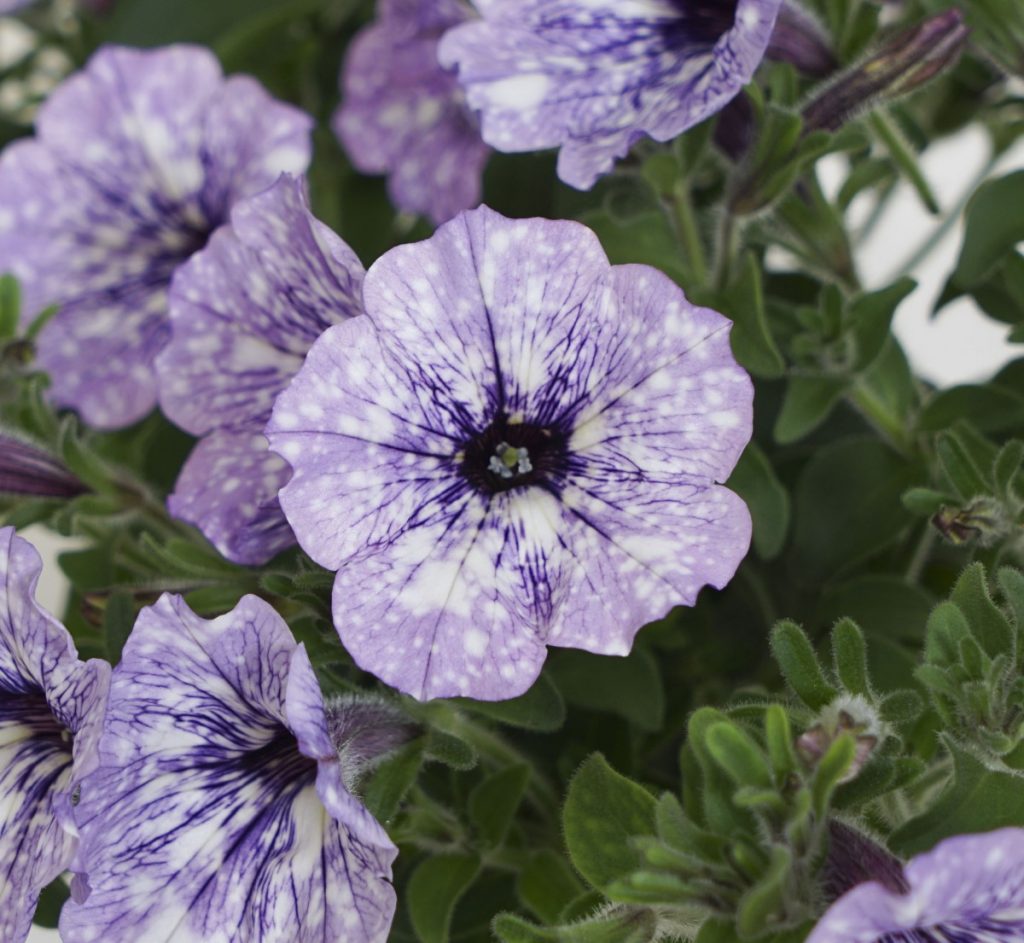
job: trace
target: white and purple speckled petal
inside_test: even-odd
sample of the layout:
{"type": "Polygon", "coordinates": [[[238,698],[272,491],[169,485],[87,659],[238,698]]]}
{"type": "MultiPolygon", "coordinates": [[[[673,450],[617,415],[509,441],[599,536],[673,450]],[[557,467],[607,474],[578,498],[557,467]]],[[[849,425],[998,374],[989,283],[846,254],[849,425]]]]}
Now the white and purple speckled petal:
{"type": "Polygon", "coordinates": [[[251,566],[262,563],[295,541],[277,503],[277,492],[288,478],[286,463],[269,451],[261,432],[277,394],[297,372],[310,345],[329,326],[362,313],[363,266],[349,247],[309,212],[303,181],[283,175],[273,187],[234,206],[230,225],[217,230],[207,247],[182,266],[173,280],[170,303],[172,338],[156,360],[162,409],[179,426],[203,438],[183,468],[168,504],[172,514],[198,526],[228,559],[251,566]]]}
{"type": "Polygon", "coordinates": [[[387,174],[390,197],[399,210],[424,214],[438,224],[479,203],[483,169],[490,150],[484,143],[455,77],[438,65],[437,44],[444,30],[470,19],[473,11],[461,0],[402,0],[379,5],[378,19],[358,35],[348,51],[342,78],[343,103],[333,118],[333,128],[357,169],[365,173],[387,174]]]}
{"type": "Polygon", "coordinates": [[[290,477],[287,463],[268,449],[261,422],[245,428],[214,431],[197,443],[178,476],[174,491],[168,498],[168,510],[173,516],[196,526],[227,559],[246,565],[259,565],[296,542],[279,504],[277,494],[290,477]]]}
{"type": "Polygon", "coordinates": [[[115,429],[138,420],[156,404],[153,359],[167,338],[166,291],[176,268],[205,244],[211,232],[226,220],[233,201],[271,186],[281,172],[301,170],[309,161],[311,119],[295,108],[275,101],[251,78],[223,78],[216,58],[205,48],[181,45],[151,51],[103,46],[84,68],[56,89],[39,112],[36,140],[10,145],[0,159],[0,259],[23,282],[26,320],[51,303],[61,308],[39,338],[39,362],[51,375],[54,401],[78,410],[90,424],[115,429]]]}
{"type": "Polygon", "coordinates": [[[35,602],[34,595],[42,564],[33,546],[16,536],[12,527],[0,529],[0,901],[0,940],[18,943],[27,937],[40,891],[70,865],[75,851],[75,838],[63,826],[70,792],[76,780],[91,768],[109,680],[109,666],[97,661],[79,662],[72,640],[65,629],[35,602]]]}
{"type": "Polygon", "coordinates": [[[327,327],[362,312],[363,266],[348,246],[309,212],[302,180],[285,176],[268,190],[234,206],[230,224],[215,232],[206,248],[192,257],[175,275],[170,300],[172,337],[157,360],[161,407],[173,422],[195,435],[267,420],[276,395],[297,371],[308,348],[327,327]]]}
{"type": "Polygon", "coordinates": [[[64,907],[60,928],[65,943],[129,943],[261,941],[265,943],[319,943],[326,938],[384,943],[394,907],[389,868],[396,851],[380,828],[343,788],[337,757],[310,757],[303,749],[323,750],[308,734],[320,725],[308,664],[282,620],[267,603],[249,595],[229,614],[208,622],[195,616],[180,598],[166,596],[142,613],[115,672],[100,751],[100,766],[83,781],[75,818],[82,838],[78,864],[88,876],[89,895],[64,907]]]}
{"type": "Polygon", "coordinates": [[[939,843],[935,848],[912,859],[904,869],[909,890],[902,895],[873,882],[857,885],[833,904],[809,936],[808,943],[912,943],[916,941],[955,941],[959,943],[1017,943],[1024,940],[1024,828],[1006,828],[992,832],[952,837],[939,843]]]}
{"type": "Polygon", "coordinates": [[[495,0],[482,9],[483,20],[459,25],[446,34],[439,47],[441,64],[456,68],[470,107],[481,113],[483,139],[498,150],[515,152],[560,146],[558,176],[573,186],[587,190],[644,134],[662,142],[671,139],[721,109],[751,78],[767,48],[781,0],[495,0]]]}
{"type": "Polygon", "coordinates": [[[577,223],[508,219],[482,207],[441,226],[429,241],[391,250],[371,268],[365,283],[366,316],[329,329],[313,346],[299,374],[277,400],[267,432],[272,448],[292,464],[295,473],[280,495],[281,504],[305,551],[337,573],[333,599],[335,623],[343,642],[361,666],[417,698],[465,695],[487,700],[512,697],[528,687],[540,670],[548,643],[625,655],[638,628],[680,603],[692,604],[702,585],[724,586],[749,548],[751,518],[741,500],[715,483],[726,479],[751,434],[753,387],[728,350],[728,321],[713,311],[693,307],[669,279],[647,266],[611,266],[593,233],[577,223]]]}

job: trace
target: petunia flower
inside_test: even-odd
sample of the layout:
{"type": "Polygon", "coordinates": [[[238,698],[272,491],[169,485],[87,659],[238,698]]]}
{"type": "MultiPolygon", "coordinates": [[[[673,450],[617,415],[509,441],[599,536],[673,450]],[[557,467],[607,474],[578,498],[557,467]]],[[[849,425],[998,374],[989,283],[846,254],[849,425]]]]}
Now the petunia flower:
{"type": "Polygon", "coordinates": [[[809,936],[807,943],[928,943],[943,941],[962,943],[1007,943],[1024,940],[1024,828],[1006,828],[988,833],[958,836],[944,840],[929,852],[916,856],[904,868],[905,887],[901,890],[874,881],[857,885],[833,904],[809,936]]]}
{"type": "Polygon", "coordinates": [[[426,215],[438,224],[480,203],[482,173],[489,153],[454,75],[440,66],[437,57],[438,42],[445,30],[476,16],[467,0],[379,0],[377,20],[360,32],[349,49],[342,75],[343,102],[333,118],[333,128],[356,168],[367,174],[388,174],[388,188],[393,203],[403,211],[426,215]]]}
{"type": "Polygon", "coordinates": [[[76,866],[90,890],[64,906],[60,926],[63,943],[167,943],[187,940],[250,943],[321,943],[326,940],[384,943],[396,903],[389,877],[396,850],[379,824],[347,789],[338,750],[329,733],[322,695],[305,651],[271,607],[257,597],[245,596],[233,611],[209,622],[196,616],[179,597],[166,595],[141,613],[112,678],[110,703],[99,745],[99,766],[82,781],[74,817],[82,838],[76,866]]]}
{"type": "Polygon", "coordinates": [[[268,449],[263,432],[275,397],[297,371],[309,346],[329,326],[361,312],[362,265],[349,247],[309,212],[302,181],[284,176],[272,189],[235,205],[229,226],[222,227],[175,275],[170,296],[171,340],[157,359],[161,407],[172,421],[201,439],[182,470],[168,504],[172,514],[196,525],[227,558],[243,564],[259,564],[296,542],[278,504],[277,493],[288,477],[287,464],[268,449]]]}
{"type": "Polygon", "coordinates": [[[782,0],[492,0],[481,10],[482,19],[457,26],[444,35],[438,53],[443,66],[456,67],[470,107],[482,114],[482,138],[498,151],[515,152],[560,147],[558,173],[563,182],[587,190],[643,135],[666,142],[720,110],[749,82],[767,49],[782,0]]]}
{"type": "Polygon", "coordinates": [[[110,667],[99,660],[80,661],[68,631],[35,602],[35,591],[43,564],[33,546],[8,527],[0,529],[0,903],[0,941],[19,943],[27,938],[40,891],[70,866],[75,850],[75,837],[66,827],[74,781],[90,769],[93,758],[109,680],[110,667]]]}
{"type": "Polygon", "coordinates": [[[331,328],[313,346],[301,371],[278,399],[267,431],[273,448],[293,465],[294,475],[279,497],[300,544],[318,563],[337,572],[333,595],[334,619],[344,645],[363,668],[419,699],[463,694],[493,701],[527,690],[540,671],[549,644],[624,656],[638,628],[680,603],[692,604],[703,584],[725,585],[749,547],[750,517],[741,499],[721,486],[751,435],[752,383],[730,354],[727,320],[711,310],[693,307],[670,279],[646,265],[611,266],[593,232],[567,221],[509,220],[481,206],[446,223],[426,242],[394,248],[371,267],[363,287],[367,314],[331,328]]]}
{"type": "Polygon", "coordinates": [[[153,360],[168,336],[167,289],[175,269],[205,244],[239,198],[261,191],[274,182],[282,171],[301,172],[310,161],[310,117],[274,99],[251,77],[224,78],[214,54],[202,48],[182,45],[148,51],[106,46],[52,94],[39,112],[36,138],[11,144],[0,158],[0,266],[13,272],[22,283],[26,318],[53,303],[61,307],[39,336],[38,359],[51,378],[54,401],[78,410],[86,421],[101,428],[116,428],[137,421],[155,406],[157,394],[153,360]]]}

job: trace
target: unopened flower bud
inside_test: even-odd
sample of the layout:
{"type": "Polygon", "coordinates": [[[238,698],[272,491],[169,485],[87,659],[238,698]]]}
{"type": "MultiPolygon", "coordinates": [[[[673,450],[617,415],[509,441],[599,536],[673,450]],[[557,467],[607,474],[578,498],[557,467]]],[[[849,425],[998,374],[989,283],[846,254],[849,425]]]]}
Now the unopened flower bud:
{"type": "Polygon", "coordinates": [[[837,130],[849,120],[878,100],[890,101],[916,90],[956,63],[965,46],[969,31],[959,10],[951,9],[927,19],[915,26],[892,37],[880,50],[857,66],[839,76],[836,81],[809,102],[803,112],[806,130],[837,130]]]}
{"type": "Polygon", "coordinates": [[[370,695],[351,695],[328,698],[325,702],[325,713],[328,735],[338,752],[347,788],[354,789],[364,773],[415,736],[418,729],[402,711],[386,700],[370,695]]]}
{"type": "Polygon", "coordinates": [[[847,733],[853,734],[856,745],[854,759],[849,768],[839,782],[844,783],[853,780],[865,766],[880,741],[884,739],[884,726],[873,707],[861,696],[839,698],[823,709],[816,724],[804,732],[796,741],[797,750],[809,764],[816,764],[840,736],[847,733]]]}
{"type": "Polygon", "coordinates": [[[819,78],[831,74],[838,65],[824,30],[815,18],[792,0],[785,0],[779,12],[769,43],[766,55],[772,59],[791,63],[802,73],[819,78]]]}
{"type": "Polygon", "coordinates": [[[908,887],[901,862],[879,844],[853,828],[833,819],[829,823],[829,850],[822,872],[822,890],[827,903],[835,901],[852,888],[864,882],[876,881],[895,893],[906,893],[908,887]]]}
{"type": "Polygon", "coordinates": [[[8,435],[0,434],[0,493],[47,498],[71,498],[89,491],[58,459],[34,445],[8,435]]]}

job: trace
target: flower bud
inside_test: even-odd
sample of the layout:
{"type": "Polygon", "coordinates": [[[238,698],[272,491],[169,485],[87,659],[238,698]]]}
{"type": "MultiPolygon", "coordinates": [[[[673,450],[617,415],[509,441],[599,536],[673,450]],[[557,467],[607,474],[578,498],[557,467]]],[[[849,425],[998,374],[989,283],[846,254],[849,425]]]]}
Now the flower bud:
{"type": "Polygon", "coordinates": [[[809,131],[821,129],[834,131],[878,100],[890,101],[916,90],[956,63],[965,46],[969,31],[959,10],[951,9],[926,19],[917,25],[894,36],[878,51],[855,67],[842,74],[827,88],[812,99],[804,108],[805,128],[809,131]]]}
{"type": "Polygon", "coordinates": [[[838,699],[821,711],[818,722],[803,733],[796,741],[796,750],[809,764],[815,764],[823,757],[835,740],[845,733],[853,734],[857,743],[853,762],[839,782],[844,783],[853,780],[866,765],[876,747],[885,737],[884,726],[873,707],[861,696],[845,696],[838,699]]]}
{"type": "Polygon", "coordinates": [[[71,498],[89,491],[84,484],[56,458],[34,445],[6,434],[0,434],[0,493],[47,498],[71,498]]]}
{"type": "Polygon", "coordinates": [[[901,862],[880,845],[858,831],[834,819],[829,822],[829,849],[822,873],[822,890],[827,902],[831,903],[859,884],[870,881],[876,881],[895,893],[904,893],[909,889],[901,862]]]}
{"type": "Polygon", "coordinates": [[[792,0],[785,0],[779,12],[769,43],[766,55],[771,59],[792,63],[800,72],[813,77],[824,77],[832,73],[837,66],[837,62],[824,31],[815,18],[792,0]]]}

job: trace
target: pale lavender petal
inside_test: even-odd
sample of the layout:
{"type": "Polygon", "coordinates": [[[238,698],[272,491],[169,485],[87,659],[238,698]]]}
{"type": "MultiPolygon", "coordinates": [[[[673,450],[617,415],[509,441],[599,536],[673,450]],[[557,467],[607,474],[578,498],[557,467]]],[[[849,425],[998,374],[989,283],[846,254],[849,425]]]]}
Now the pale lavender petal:
{"type": "Polygon", "coordinates": [[[75,837],[62,827],[70,792],[76,780],[93,765],[96,742],[109,678],[109,666],[97,661],[82,663],[66,630],[34,601],[42,563],[33,546],[16,536],[12,527],[0,529],[0,901],[0,938],[7,943],[19,943],[27,937],[40,891],[70,865],[75,851],[75,837]]]}
{"type": "Polygon", "coordinates": [[[515,152],[560,146],[558,176],[571,185],[587,190],[644,134],[662,142],[671,139],[721,109],[751,78],[767,47],[781,0],[495,0],[482,10],[483,20],[459,25],[444,36],[439,51],[441,64],[456,68],[470,107],[482,113],[482,138],[498,150],[515,152]]]}
{"type": "Polygon", "coordinates": [[[78,865],[88,874],[88,898],[66,904],[60,921],[64,943],[113,943],[253,940],[320,943],[327,938],[384,943],[395,905],[389,870],[396,851],[381,828],[344,788],[338,760],[309,732],[322,728],[322,709],[307,660],[280,617],[265,602],[249,595],[231,613],[209,622],[196,617],[180,598],[166,596],[142,613],[115,672],[97,770],[84,780],[75,814],[82,842],[78,865]]]}
{"type": "Polygon", "coordinates": [[[167,338],[166,291],[175,269],[204,244],[238,198],[267,188],[282,171],[299,171],[309,162],[311,118],[293,108],[274,101],[251,78],[224,79],[214,55],[201,47],[177,46],[145,51],[110,46],[100,49],[83,70],[58,87],[39,112],[36,140],[9,145],[0,159],[0,259],[24,283],[26,319],[53,303],[61,309],[39,338],[39,362],[51,375],[54,400],[76,409],[93,425],[112,429],[140,419],[157,401],[153,359],[167,338]]]}
{"type": "Polygon", "coordinates": [[[364,173],[388,174],[388,190],[395,205],[404,211],[425,214],[438,224],[479,203],[483,169],[489,153],[454,75],[440,67],[437,56],[438,41],[445,30],[472,17],[472,10],[460,0],[402,0],[379,5],[377,21],[359,33],[348,51],[342,78],[343,103],[334,116],[333,127],[355,166],[364,173]]]}
{"type": "Polygon", "coordinates": [[[483,207],[442,226],[428,242],[391,250],[369,270],[365,288],[367,317],[334,327],[315,344],[297,378],[279,398],[266,433],[295,471],[280,500],[301,544],[320,564],[338,571],[334,589],[335,625],[358,664],[417,698],[462,695],[497,700],[523,692],[539,672],[549,643],[625,655],[639,627],[679,603],[691,604],[702,585],[724,586],[749,548],[750,517],[741,500],[715,483],[726,479],[751,434],[752,385],[729,351],[727,321],[715,312],[691,306],[671,280],[646,266],[611,267],[592,232],[576,223],[506,219],[483,207]]]}
{"type": "Polygon", "coordinates": [[[257,565],[294,544],[295,539],[279,505],[277,494],[290,477],[287,463],[269,449],[259,423],[237,430],[218,430],[205,437],[196,445],[178,476],[174,492],[168,497],[168,509],[173,516],[196,526],[227,559],[246,565],[257,565]]]}
{"type": "Polygon", "coordinates": [[[808,943],[895,943],[938,940],[966,943],[1017,943],[1024,940],[1024,828],[1007,828],[988,833],[957,836],[940,842],[933,850],[915,857],[904,869],[909,891],[902,895],[874,882],[858,885],[834,903],[809,936],[808,943]]]}
{"type": "Polygon", "coordinates": [[[230,224],[215,232],[208,246],[183,265],[174,279],[170,303],[172,337],[157,360],[161,407],[174,423],[195,435],[267,420],[276,396],[297,371],[308,348],[327,327],[360,313],[363,267],[350,248],[310,213],[301,180],[283,176],[271,189],[234,207],[230,224]]]}
{"type": "Polygon", "coordinates": [[[207,246],[180,269],[173,282],[170,306],[172,338],[157,359],[161,406],[170,419],[193,434],[204,436],[182,471],[168,505],[174,515],[196,525],[227,558],[243,564],[258,565],[295,542],[277,503],[277,492],[288,478],[286,464],[269,451],[261,432],[275,398],[299,368],[307,349],[325,328],[361,313],[364,268],[349,247],[310,213],[302,181],[284,175],[272,188],[235,206],[230,225],[219,229],[207,246]]]}

